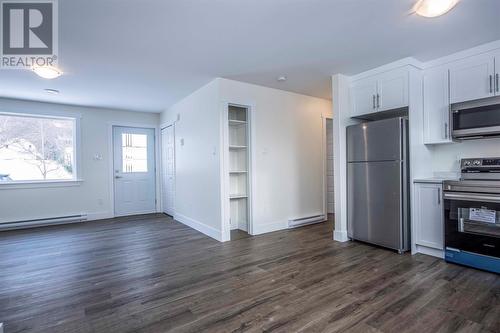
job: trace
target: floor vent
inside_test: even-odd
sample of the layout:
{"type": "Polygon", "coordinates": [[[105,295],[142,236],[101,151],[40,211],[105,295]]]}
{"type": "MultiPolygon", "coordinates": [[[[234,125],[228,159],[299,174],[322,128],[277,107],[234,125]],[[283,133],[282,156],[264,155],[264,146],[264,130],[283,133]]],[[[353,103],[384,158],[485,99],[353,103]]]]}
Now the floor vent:
{"type": "Polygon", "coordinates": [[[327,220],[326,216],[323,214],[319,215],[318,215],[307,217],[297,219],[289,220],[288,223],[288,228],[294,228],[312,224],[317,223],[323,222],[327,220]]]}
{"type": "Polygon", "coordinates": [[[87,220],[87,214],[81,214],[79,215],[75,215],[56,217],[50,218],[36,219],[12,222],[0,223],[0,231],[7,230],[22,229],[61,224],[66,224],[73,223],[82,222],[87,220]]]}

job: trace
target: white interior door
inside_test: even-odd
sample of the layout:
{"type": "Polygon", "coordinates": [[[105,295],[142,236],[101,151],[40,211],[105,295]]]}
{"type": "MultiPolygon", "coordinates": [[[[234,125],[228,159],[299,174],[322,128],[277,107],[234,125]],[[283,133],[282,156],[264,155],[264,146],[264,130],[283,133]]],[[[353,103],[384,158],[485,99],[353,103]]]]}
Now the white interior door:
{"type": "Polygon", "coordinates": [[[126,127],[120,127],[114,126],[113,131],[114,159],[114,203],[116,216],[151,213],[156,211],[155,168],[154,145],[155,147],[154,129],[126,127]]]}
{"type": "Polygon", "coordinates": [[[163,211],[167,214],[173,216],[174,212],[175,179],[175,138],[174,125],[162,129],[162,189],[163,211]]]}

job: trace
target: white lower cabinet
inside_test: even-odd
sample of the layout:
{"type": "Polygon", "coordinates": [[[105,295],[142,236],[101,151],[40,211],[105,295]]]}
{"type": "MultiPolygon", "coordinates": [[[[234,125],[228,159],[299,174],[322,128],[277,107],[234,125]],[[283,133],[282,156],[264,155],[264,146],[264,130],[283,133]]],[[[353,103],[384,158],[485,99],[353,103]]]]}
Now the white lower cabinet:
{"type": "Polygon", "coordinates": [[[442,257],[442,252],[444,245],[444,219],[443,208],[442,187],[442,183],[415,183],[414,190],[414,210],[413,231],[414,233],[413,238],[418,252],[434,255],[442,257]]]}

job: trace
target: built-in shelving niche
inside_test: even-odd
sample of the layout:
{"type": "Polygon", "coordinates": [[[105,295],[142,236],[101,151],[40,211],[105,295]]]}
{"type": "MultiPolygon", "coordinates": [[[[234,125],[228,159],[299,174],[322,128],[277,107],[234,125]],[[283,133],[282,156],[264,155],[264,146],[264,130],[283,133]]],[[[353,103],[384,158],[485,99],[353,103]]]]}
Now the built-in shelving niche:
{"type": "Polygon", "coordinates": [[[248,131],[249,127],[248,112],[248,108],[239,106],[229,105],[228,110],[228,133],[229,144],[228,148],[229,152],[229,175],[230,227],[232,231],[237,229],[248,232],[248,219],[249,213],[248,209],[249,193],[249,169],[248,165],[249,147],[248,131]]]}

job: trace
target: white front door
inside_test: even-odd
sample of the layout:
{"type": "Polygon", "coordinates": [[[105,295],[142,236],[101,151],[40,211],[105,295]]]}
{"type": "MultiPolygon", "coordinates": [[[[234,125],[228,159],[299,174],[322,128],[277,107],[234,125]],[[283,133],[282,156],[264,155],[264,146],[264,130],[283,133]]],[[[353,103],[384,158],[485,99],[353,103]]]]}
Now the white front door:
{"type": "Polygon", "coordinates": [[[163,211],[167,214],[173,216],[174,212],[175,179],[175,146],[174,125],[162,129],[162,187],[163,211]]]}
{"type": "Polygon", "coordinates": [[[119,216],[148,213],[152,213],[156,211],[155,168],[155,163],[154,150],[155,142],[154,129],[114,126],[113,131],[114,159],[114,197],[115,215],[119,216]]]}

